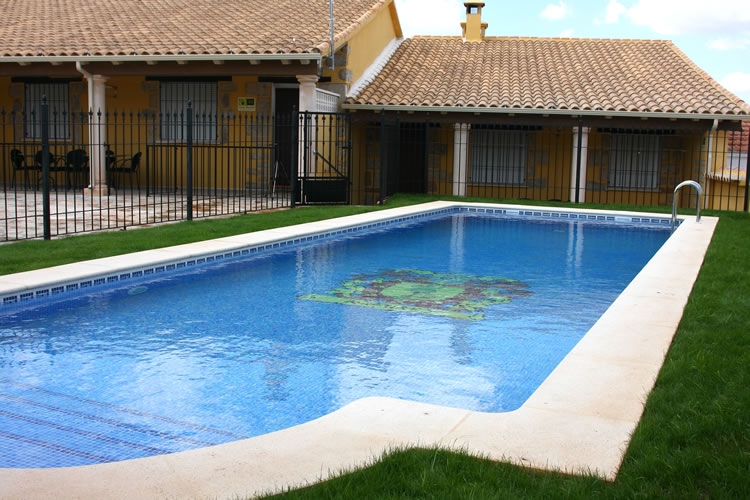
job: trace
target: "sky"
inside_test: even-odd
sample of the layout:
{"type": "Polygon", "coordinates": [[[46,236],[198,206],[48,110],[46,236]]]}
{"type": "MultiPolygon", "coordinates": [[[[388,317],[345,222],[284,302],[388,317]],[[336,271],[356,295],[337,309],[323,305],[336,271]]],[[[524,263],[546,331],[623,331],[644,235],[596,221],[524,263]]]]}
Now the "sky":
{"type": "MultiPolygon", "coordinates": [[[[485,6],[482,10],[482,20],[488,23],[486,36],[517,36],[670,40],[695,63],[723,86],[750,105],[750,0],[484,0],[485,6]]],[[[461,35],[460,22],[465,19],[464,0],[394,0],[405,37],[420,35],[461,35]]]]}

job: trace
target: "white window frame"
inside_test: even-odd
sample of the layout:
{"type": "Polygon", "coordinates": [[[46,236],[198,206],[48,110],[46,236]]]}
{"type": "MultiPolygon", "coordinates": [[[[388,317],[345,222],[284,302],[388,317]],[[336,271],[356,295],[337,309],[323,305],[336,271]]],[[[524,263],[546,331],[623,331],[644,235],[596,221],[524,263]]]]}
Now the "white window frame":
{"type": "Polygon", "coordinates": [[[659,188],[660,163],[663,141],[661,135],[653,134],[613,133],[611,136],[609,162],[608,184],[610,189],[655,190],[659,188]]]}
{"type": "Polygon", "coordinates": [[[36,140],[41,139],[41,107],[42,97],[46,95],[49,108],[49,140],[53,141],[60,140],[66,140],[70,138],[69,111],[69,84],[65,82],[45,82],[41,83],[24,83],[24,90],[25,138],[36,140]]]}
{"type": "Polygon", "coordinates": [[[528,137],[529,130],[510,129],[472,128],[470,132],[470,182],[475,184],[492,185],[522,186],[526,184],[528,137]]]}
{"type": "Polygon", "coordinates": [[[188,81],[160,81],[160,113],[161,117],[160,140],[166,142],[183,142],[187,141],[186,119],[187,105],[188,101],[192,101],[193,117],[192,138],[193,142],[210,143],[218,141],[218,128],[217,124],[218,110],[218,82],[214,80],[188,81]]]}

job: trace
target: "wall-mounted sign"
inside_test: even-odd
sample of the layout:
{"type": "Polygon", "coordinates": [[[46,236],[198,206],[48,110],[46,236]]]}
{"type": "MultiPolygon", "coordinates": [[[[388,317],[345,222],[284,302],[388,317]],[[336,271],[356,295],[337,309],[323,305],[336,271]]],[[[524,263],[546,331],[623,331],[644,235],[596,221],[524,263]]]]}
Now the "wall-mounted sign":
{"type": "Polygon", "coordinates": [[[256,112],[256,97],[238,97],[238,111],[251,112],[256,112]]]}

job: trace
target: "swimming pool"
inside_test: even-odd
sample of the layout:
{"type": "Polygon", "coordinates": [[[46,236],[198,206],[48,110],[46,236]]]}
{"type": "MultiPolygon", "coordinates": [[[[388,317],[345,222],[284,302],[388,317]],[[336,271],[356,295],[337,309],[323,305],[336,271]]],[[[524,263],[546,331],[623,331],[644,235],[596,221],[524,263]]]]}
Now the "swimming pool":
{"type": "Polygon", "coordinates": [[[317,418],[363,397],[387,396],[490,413],[517,409],[578,341],[669,235],[668,219],[531,211],[449,210],[372,226],[287,239],[263,245],[28,291],[4,299],[5,309],[16,314],[2,325],[4,350],[0,428],[7,429],[0,455],[13,467],[52,467],[120,460],[207,446],[281,429],[317,418]],[[53,295],[71,295],[65,303],[43,304],[53,295]],[[169,300],[168,307],[152,307],[162,291],[169,300]],[[99,285],[96,295],[81,293],[99,285]],[[189,270],[182,279],[174,273],[189,270]],[[11,343],[24,349],[6,349],[11,343]]]}
{"type": "MultiPolygon", "coordinates": [[[[597,475],[613,481],[675,332],[719,218],[703,216],[699,222],[692,217],[682,218],[678,229],[518,411],[486,413],[378,397],[363,398],[322,418],[277,432],[207,448],[140,459],[72,468],[0,469],[3,494],[12,498],[75,498],[94,497],[100,499],[186,497],[245,497],[280,491],[327,479],[341,471],[364,466],[394,447],[437,446],[479,454],[487,458],[538,469],[597,475]]],[[[139,269],[147,271],[218,255],[224,256],[293,239],[305,239],[314,235],[365,228],[443,210],[506,210],[534,214],[569,212],[587,217],[650,218],[655,215],[630,212],[597,211],[454,202],[433,202],[421,205],[398,208],[190,244],[11,275],[0,276],[0,302],[48,293],[53,286],[87,283],[103,276],[109,279],[139,269]]]]}

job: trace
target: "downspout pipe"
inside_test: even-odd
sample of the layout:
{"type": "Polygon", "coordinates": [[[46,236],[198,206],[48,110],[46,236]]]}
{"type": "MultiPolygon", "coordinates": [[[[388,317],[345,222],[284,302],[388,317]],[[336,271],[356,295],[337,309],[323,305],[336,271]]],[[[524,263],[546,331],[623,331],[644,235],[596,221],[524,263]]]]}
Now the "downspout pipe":
{"type": "Polygon", "coordinates": [[[83,69],[83,66],[80,61],[76,61],[76,69],[88,80],[88,90],[90,127],[89,142],[90,171],[89,188],[99,196],[109,194],[109,189],[107,185],[105,152],[107,148],[106,141],[106,127],[104,122],[106,118],[105,82],[106,78],[100,75],[94,75],[83,69]]]}
{"type": "Polygon", "coordinates": [[[76,61],[75,66],[76,64],[76,70],[80,73],[87,79],[88,89],[88,100],[90,112],[94,112],[91,106],[93,102],[93,95],[94,91],[93,82],[93,75],[85,70],[82,65],[80,61],[76,61]]]}
{"type": "MultiPolygon", "coordinates": [[[[93,118],[93,110],[94,88],[94,84],[93,75],[85,70],[82,65],[80,61],[76,61],[75,65],[77,71],[83,75],[87,79],[88,95],[88,100],[89,114],[91,121],[93,118]]],[[[89,173],[88,186],[91,187],[91,175],[92,161],[89,164],[89,173]]],[[[89,148],[91,151],[91,146],[93,146],[92,138],[92,134],[90,132],[89,137],[89,142],[90,140],[89,148]]]]}

